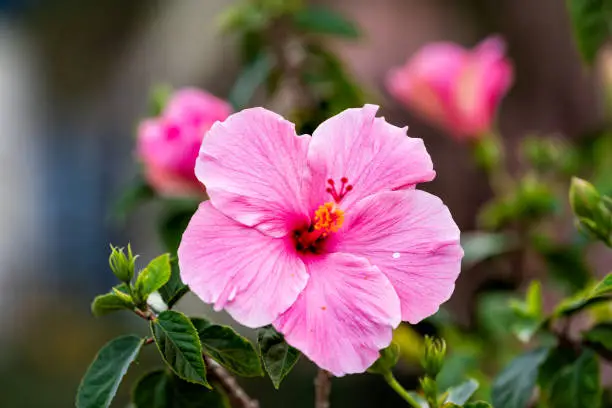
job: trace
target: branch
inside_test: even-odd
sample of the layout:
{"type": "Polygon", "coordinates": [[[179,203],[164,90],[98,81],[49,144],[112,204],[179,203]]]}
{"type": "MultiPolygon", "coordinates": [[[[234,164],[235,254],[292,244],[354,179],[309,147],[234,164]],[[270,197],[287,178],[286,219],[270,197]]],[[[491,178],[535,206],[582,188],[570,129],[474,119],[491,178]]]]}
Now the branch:
{"type": "Polygon", "coordinates": [[[257,400],[253,400],[241,387],[233,376],[226,370],[216,362],[209,357],[205,355],[204,359],[208,368],[209,368],[212,375],[221,385],[229,395],[230,399],[244,408],[259,408],[259,404],[257,400]]]}
{"type": "Polygon", "coordinates": [[[330,406],[329,398],[331,391],[331,376],[327,371],[320,369],[318,373],[314,382],[315,386],[315,408],[329,408],[330,406]]]}

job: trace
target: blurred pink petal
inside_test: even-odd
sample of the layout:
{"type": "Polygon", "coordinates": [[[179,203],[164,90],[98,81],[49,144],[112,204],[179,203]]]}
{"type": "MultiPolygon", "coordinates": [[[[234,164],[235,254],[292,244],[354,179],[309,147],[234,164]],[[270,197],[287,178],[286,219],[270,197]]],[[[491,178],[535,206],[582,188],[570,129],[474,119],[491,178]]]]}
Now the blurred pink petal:
{"type": "Polygon", "coordinates": [[[228,103],[205,92],[191,88],[175,92],[159,118],[145,119],[138,127],[137,152],[138,157],[143,163],[145,176],[150,184],[159,194],[169,196],[178,196],[201,195],[205,189],[196,178],[194,169],[196,160],[202,140],[205,134],[215,121],[225,119],[232,112],[228,103]]]}
{"type": "Polygon", "coordinates": [[[226,309],[237,322],[249,327],[258,327],[272,323],[278,316],[294,303],[298,295],[304,288],[308,279],[306,268],[286,239],[276,239],[263,234],[257,230],[240,224],[224,215],[213,207],[210,202],[203,202],[190,222],[183,236],[178,252],[182,280],[204,302],[214,304],[215,310],[226,309]]]}
{"type": "Polygon", "coordinates": [[[454,285],[459,273],[463,254],[459,241],[460,232],[448,209],[439,198],[420,190],[408,190],[393,192],[383,192],[369,197],[361,201],[347,217],[347,222],[342,234],[339,233],[334,251],[347,252],[366,258],[390,280],[400,298],[402,314],[402,319],[414,324],[436,312],[441,304],[448,300],[454,289],[454,285]]]}
{"type": "Polygon", "coordinates": [[[408,60],[404,66],[390,71],[386,83],[389,93],[409,108],[415,110],[436,125],[444,129],[459,139],[480,137],[491,129],[496,111],[501,100],[511,86],[513,74],[512,66],[505,56],[505,44],[500,37],[489,37],[470,51],[449,43],[433,43],[424,47],[408,60]]]}
{"type": "Polygon", "coordinates": [[[284,334],[287,342],[300,350],[320,367],[338,376],[346,374],[364,372],[379,356],[379,350],[391,343],[392,329],[400,323],[400,311],[398,298],[388,279],[364,259],[347,254],[336,253],[309,258],[306,262],[310,276],[308,284],[293,306],[282,315],[273,325],[284,334]]]}

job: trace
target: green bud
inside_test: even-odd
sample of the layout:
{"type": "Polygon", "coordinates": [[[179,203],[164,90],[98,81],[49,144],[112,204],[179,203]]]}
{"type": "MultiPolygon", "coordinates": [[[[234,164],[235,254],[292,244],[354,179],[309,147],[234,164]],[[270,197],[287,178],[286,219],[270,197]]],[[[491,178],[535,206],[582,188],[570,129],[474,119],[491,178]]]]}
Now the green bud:
{"type": "Polygon", "coordinates": [[[398,344],[392,342],[390,346],[380,351],[380,357],[367,371],[371,373],[385,375],[396,365],[399,358],[400,349],[398,344]]]}
{"type": "Polygon", "coordinates": [[[132,279],[134,275],[135,265],[135,259],[138,257],[133,255],[130,244],[128,244],[127,251],[127,257],[124,252],[124,248],[118,248],[111,245],[111,253],[109,257],[109,264],[112,271],[118,279],[124,282],[129,283],[132,279]]]}
{"type": "Polygon", "coordinates": [[[429,376],[425,376],[425,377],[419,379],[421,388],[426,399],[429,402],[430,406],[436,406],[438,394],[438,388],[437,384],[435,380],[429,376]]]}
{"type": "Polygon", "coordinates": [[[431,377],[435,378],[440,371],[443,365],[446,352],[446,344],[443,339],[435,338],[429,336],[425,336],[424,343],[424,351],[421,359],[421,363],[427,375],[431,377]]]}
{"type": "Polygon", "coordinates": [[[585,180],[576,177],[572,177],[569,193],[569,198],[570,204],[575,215],[581,218],[593,219],[595,214],[594,214],[601,200],[601,196],[594,186],[585,180]]]}

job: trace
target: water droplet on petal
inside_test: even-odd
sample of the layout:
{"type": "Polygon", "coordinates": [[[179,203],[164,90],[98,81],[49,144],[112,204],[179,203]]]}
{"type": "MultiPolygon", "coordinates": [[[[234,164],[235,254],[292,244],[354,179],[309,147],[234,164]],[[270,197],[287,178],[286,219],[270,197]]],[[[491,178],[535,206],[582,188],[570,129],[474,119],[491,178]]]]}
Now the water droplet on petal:
{"type": "Polygon", "coordinates": [[[392,258],[395,259],[396,259],[400,258],[400,254],[399,252],[395,252],[392,254],[392,258]]]}

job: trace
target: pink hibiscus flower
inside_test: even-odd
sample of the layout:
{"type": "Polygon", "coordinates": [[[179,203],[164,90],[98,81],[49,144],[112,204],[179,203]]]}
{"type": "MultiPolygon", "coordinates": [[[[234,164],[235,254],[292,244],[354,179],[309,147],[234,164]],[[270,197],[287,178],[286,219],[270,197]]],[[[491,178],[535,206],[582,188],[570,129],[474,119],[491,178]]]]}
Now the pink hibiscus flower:
{"type": "Polygon", "coordinates": [[[435,175],[430,158],[421,139],[407,137],[405,128],[398,128],[375,116],[378,107],[368,105],[359,109],[349,109],[324,122],[312,135],[297,136],[293,124],[262,107],[244,110],[213,126],[204,140],[196,164],[196,175],[207,188],[211,200],[201,204],[184,233],[178,253],[182,279],[202,300],[228,312],[243,325],[257,327],[272,323],[285,337],[287,342],[300,350],[319,366],[338,376],[365,371],[379,356],[379,350],[390,344],[393,329],[403,320],[415,323],[432,314],[450,297],[460,270],[462,250],[459,244],[459,231],[446,206],[437,197],[413,188],[418,183],[432,180],[435,175]]]}
{"type": "Polygon", "coordinates": [[[177,91],[172,95],[165,109],[159,117],[146,119],[139,125],[137,144],[137,154],[144,166],[145,175],[149,184],[160,194],[166,196],[179,196],[200,195],[204,192],[204,188],[197,179],[194,172],[194,167],[203,136],[217,120],[225,120],[231,112],[231,108],[228,103],[204,91],[194,88],[186,88],[177,91]]]}

